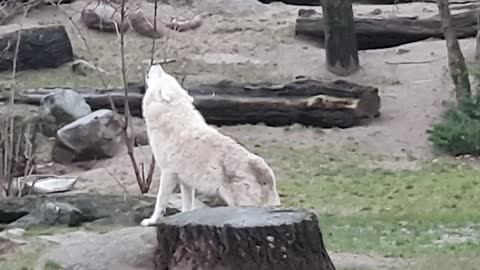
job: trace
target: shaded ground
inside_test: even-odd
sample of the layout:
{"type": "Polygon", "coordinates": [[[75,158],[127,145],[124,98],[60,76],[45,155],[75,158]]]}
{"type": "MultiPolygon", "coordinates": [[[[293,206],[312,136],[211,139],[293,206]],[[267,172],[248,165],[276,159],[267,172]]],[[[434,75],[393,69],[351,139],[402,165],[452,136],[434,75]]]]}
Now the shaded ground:
{"type": "MultiPolygon", "coordinates": [[[[379,87],[382,101],[381,117],[368,125],[343,130],[333,129],[305,128],[297,125],[275,128],[258,125],[246,125],[219,128],[268,160],[278,176],[284,204],[310,208],[318,213],[325,240],[338,269],[478,269],[480,218],[478,211],[480,189],[477,170],[460,161],[436,157],[437,163],[430,162],[434,157],[425,131],[436,121],[453,95],[447,64],[445,41],[430,40],[401,46],[407,53],[398,55],[397,48],[360,52],[361,71],[347,80],[379,87]],[[426,61],[431,62],[420,64],[389,64],[385,62],[426,61]],[[404,266],[414,258],[415,264],[404,266]]],[[[179,78],[186,74],[186,84],[227,79],[250,82],[259,81],[287,82],[300,75],[329,80],[336,77],[326,72],[324,51],[314,44],[294,38],[294,24],[299,7],[287,6],[279,3],[266,6],[251,0],[195,0],[195,7],[174,7],[160,4],[159,16],[166,19],[174,15],[188,16],[201,11],[215,12],[198,31],[177,34],[158,41],[156,56],[177,59],[176,63],[169,64],[166,69],[179,78]]],[[[71,16],[88,42],[90,53],[72,23],[53,6],[34,11],[26,20],[27,25],[58,23],[65,24],[78,57],[96,61],[109,73],[104,76],[108,84],[117,85],[120,66],[117,36],[87,30],[78,22],[80,10],[87,1],[79,0],[71,5],[63,5],[63,11],[71,16]]],[[[63,169],[65,174],[81,176],[76,189],[102,193],[123,193],[136,194],[138,191],[128,157],[122,154],[115,158],[63,169]]],[[[97,76],[80,77],[72,74],[67,65],[61,69],[19,73],[20,88],[52,86],[102,86],[97,76]]],[[[128,31],[126,39],[129,81],[141,80],[141,60],[149,58],[151,41],[128,31]]],[[[394,6],[354,6],[356,16],[365,16],[375,8],[383,10],[381,16],[433,16],[437,11],[436,4],[414,3],[394,6]]],[[[62,256],[61,247],[54,248],[52,259],[71,263],[82,259],[94,264],[97,255],[89,253],[90,245],[105,246],[96,241],[113,244],[108,235],[102,237],[78,234],[79,239],[86,239],[83,256],[62,256]]],[[[467,38],[460,43],[466,59],[472,59],[476,41],[467,38]]],[[[141,228],[131,228],[133,243],[141,245],[141,228]]],[[[136,149],[138,158],[148,160],[150,151],[148,146],[136,149]]],[[[146,14],[151,14],[151,4],[145,3],[143,8],[146,14]]],[[[155,181],[151,193],[155,194],[155,181]]]]}

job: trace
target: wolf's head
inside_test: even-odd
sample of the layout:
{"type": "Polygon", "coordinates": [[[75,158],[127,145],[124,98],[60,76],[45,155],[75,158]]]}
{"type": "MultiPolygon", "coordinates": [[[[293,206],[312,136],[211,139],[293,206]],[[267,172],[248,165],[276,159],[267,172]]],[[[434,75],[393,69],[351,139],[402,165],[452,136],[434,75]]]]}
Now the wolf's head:
{"type": "Polygon", "coordinates": [[[148,87],[155,84],[156,81],[160,80],[160,79],[165,72],[160,64],[152,64],[149,69],[145,79],[146,85],[148,87]]]}
{"type": "Polygon", "coordinates": [[[169,103],[174,100],[181,102],[185,100],[190,103],[193,103],[193,99],[187,92],[178,82],[174,77],[165,72],[160,64],[154,64],[150,66],[150,67],[145,79],[146,85],[146,95],[153,97],[155,101],[160,102],[165,102],[169,103]]]}

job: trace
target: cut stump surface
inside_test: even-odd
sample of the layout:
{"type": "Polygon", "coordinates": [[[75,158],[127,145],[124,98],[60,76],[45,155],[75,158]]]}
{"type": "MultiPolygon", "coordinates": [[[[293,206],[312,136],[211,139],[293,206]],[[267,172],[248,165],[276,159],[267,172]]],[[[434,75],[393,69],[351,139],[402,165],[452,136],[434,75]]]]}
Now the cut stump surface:
{"type": "Polygon", "coordinates": [[[204,270],[294,270],[334,270],[335,268],[325,248],[317,218],[313,213],[301,210],[292,210],[269,208],[245,207],[217,207],[215,208],[204,208],[182,213],[164,218],[157,226],[157,236],[158,244],[155,254],[155,265],[157,270],[185,270],[189,269],[204,270]]]}

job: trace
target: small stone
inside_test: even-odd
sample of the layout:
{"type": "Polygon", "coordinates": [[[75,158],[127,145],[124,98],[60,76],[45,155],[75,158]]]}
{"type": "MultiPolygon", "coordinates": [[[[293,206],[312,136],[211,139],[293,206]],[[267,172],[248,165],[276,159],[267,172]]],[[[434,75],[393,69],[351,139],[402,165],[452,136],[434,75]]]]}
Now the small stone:
{"type": "Polygon", "coordinates": [[[25,229],[19,228],[13,228],[15,229],[10,229],[6,231],[6,234],[9,236],[19,238],[23,237],[25,233],[25,229]]]}
{"type": "Polygon", "coordinates": [[[396,51],[397,54],[399,55],[404,54],[410,52],[410,50],[403,48],[398,48],[396,51]]]}
{"type": "Polygon", "coordinates": [[[85,60],[81,59],[77,59],[72,63],[71,68],[73,73],[78,75],[85,76],[86,76],[91,73],[99,71],[101,72],[105,72],[105,71],[99,68],[95,67],[95,65],[85,60]]]}
{"type": "Polygon", "coordinates": [[[372,15],[378,15],[382,14],[382,10],[378,8],[375,9],[368,14],[372,15]]]}

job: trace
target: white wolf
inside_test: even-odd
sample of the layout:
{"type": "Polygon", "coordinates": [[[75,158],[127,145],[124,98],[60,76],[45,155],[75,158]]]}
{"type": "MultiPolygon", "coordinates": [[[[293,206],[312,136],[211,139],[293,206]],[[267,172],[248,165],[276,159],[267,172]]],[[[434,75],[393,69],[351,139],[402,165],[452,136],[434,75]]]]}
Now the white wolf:
{"type": "Polygon", "coordinates": [[[262,158],[250,152],[231,138],[222,134],[214,128],[208,125],[203,117],[195,108],[193,104],[193,99],[181,86],[175,78],[165,72],[160,65],[156,64],[151,66],[146,78],[146,91],[143,101],[143,116],[146,123],[150,144],[158,166],[161,170],[161,178],[154,211],[151,217],[142,221],[140,225],[147,226],[155,224],[162,217],[170,196],[176,187],[180,184],[182,201],[182,212],[194,209],[195,190],[208,195],[218,195],[230,206],[280,206],[280,200],[276,187],[276,180],[273,171],[262,158]]]}

